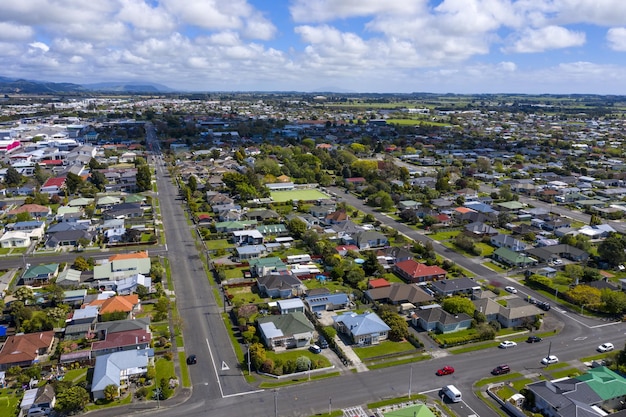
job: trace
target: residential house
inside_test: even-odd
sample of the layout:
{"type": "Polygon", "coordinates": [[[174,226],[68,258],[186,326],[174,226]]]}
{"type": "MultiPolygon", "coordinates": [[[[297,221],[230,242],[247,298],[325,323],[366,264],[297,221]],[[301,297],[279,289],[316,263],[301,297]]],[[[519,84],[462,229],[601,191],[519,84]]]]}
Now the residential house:
{"type": "Polygon", "coordinates": [[[94,266],[94,280],[112,280],[131,276],[137,274],[147,275],[150,273],[151,265],[151,261],[146,251],[141,252],[124,254],[119,254],[111,256],[105,262],[94,266]]]}
{"type": "Polygon", "coordinates": [[[71,268],[66,268],[65,270],[59,273],[55,282],[58,285],[62,287],[75,287],[80,285],[82,272],[71,268]]]}
{"type": "Polygon", "coordinates": [[[394,283],[390,285],[376,288],[372,288],[364,292],[364,297],[371,303],[377,302],[386,304],[399,305],[409,303],[414,306],[429,304],[434,300],[434,297],[428,293],[418,285],[412,284],[394,283]]]}
{"type": "Polygon", "coordinates": [[[150,332],[150,324],[151,322],[150,317],[143,317],[141,318],[123,320],[119,320],[95,323],[94,330],[99,339],[106,339],[106,334],[130,331],[141,330],[146,332],[150,332]]]}
{"type": "Polygon", "coordinates": [[[141,311],[141,305],[138,297],[135,293],[131,295],[115,296],[103,299],[96,299],[89,303],[90,306],[95,306],[99,308],[99,317],[101,318],[105,315],[115,313],[124,313],[128,319],[133,318],[135,313],[141,311]]]}
{"type": "Polygon", "coordinates": [[[288,298],[301,295],[304,290],[304,286],[301,280],[295,276],[290,274],[282,274],[278,275],[268,275],[257,277],[257,285],[260,293],[267,297],[276,298],[288,298]]]}
{"type": "Polygon", "coordinates": [[[373,345],[378,344],[388,338],[388,334],[391,329],[377,314],[372,312],[360,314],[349,312],[333,317],[335,327],[337,331],[349,337],[352,342],[357,345],[373,345]]]}
{"type": "Polygon", "coordinates": [[[265,255],[268,251],[265,245],[259,244],[261,245],[257,245],[241,246],[235,249],[236,253],[236,257],[238,261],[242,262],[243,261],[248,261],[260,258],[265,255]]]}
{"type": "Polygon", "coordinates": [[[410,283],[415,283],[446,279],[447,271],[436,265],[429,266],[418,262],[413,259],[403,261],[399,262],[393,265],[393,271],[406,281],[410,283]]]}
{"type": "Polygon", "coordinates": [[[492,253],[492,258],[497,261],[510,266],[519,267],[525,267],[537,264],[537,260],[529,256],[525,253],[516,252],[505,247],[501,247],[492,253]]]}
{"type": "Polygon", "coordinates": [[[53,263],[51,264],[43,264],[29,267],[22,276],[23,285],[41,285],[49,283],[51,279],[56,277],[59,271],[59,263],[53,263]]]}
{"type": "Polygon", "coordinates": [[[490,237],[490,243],[497,248],[506,248],[511,250],[515,252],[520,252],[525,250],[527,246],[525,243],[507,234],[499,234],[490,237]]]}
{"type": "Polygon", "coordinates": [[[66,177],[54,177],[52,178],[48,178],[45,182],[40,189],[40,192],[51,195],[59,195],[63,193],[65,187],[66,177]]]}
{"type": "Polygon", "coordinates": [[[21,334],[8,337],[0,350],[0,370],[7,370],[15,366],[26,367],[30,366],[37,362],[44,356],[52,353],[51,350],[54,343],[54,331],[46,331],[37,333],[21,334]]]}
{"type": "Polygon", "coordinates": [[[96,282],[94,286],[101,291],[113,291],[120,295],[129,295],[137,292],[138,287],[140,286],[144,287],[148,294],[153,291],[152,286],[152,280],[150,276],[141,274],[134,274],[134,275],[108,280],[100,280],[96,282]]]}
{"type": "Polygon", "coordinates": [[[93,238],[93,234],[89,230],[85,230],[78,228],[52,233],[48,232],[47,237],[45,244],[46,248],[51,249],[56,249],[65,246],[79,246],[79,242],[86,239],[89,242],[91,242],[93,238]]]}
{"type": "Polygon", "coordinates": [[[144,211],[140,204],[136,203],[120,203],[110,208],[102,213],[102,218],[106,220],[111,219],[125,219],[138,218],[143,216],[144,211]]]}
{"type": "Polygon", "coordinates": [[[231,232],[232,236],[231,238],[233,243],[237,245],[262,245],[264,242],[264,235],[259,231],[255,229],[250,230],[238,230],[231,232]]]}
{"type": "Polygon", "coordinates": [[[7,230],[15,231],[19,231],[27,233],[31,239],[41,239],[45,232],[45,221],[22,221],[24,222],[9,223],[5,226],[7,230]]]}
{"type": "Polygon", "coordinates": [[[221,233],[228,233],[236,231],[247,230],[254,228],[257,224],[257,220],[249,220],[245,221],[233,221],[217,222],[215,225],[216,232],[221,233]]]}
{"type": "Polygon", "coordinates": [[[145,349],[149,348],[150,346],[152,336],[151,332],[143,330],[131,330],[127,331],[112,333],[106,333],[104,339],[96,341],[91,344],[92,357],[96,357],[109,354],[114,352],[145,349]]]}
{"type": "Polygon", "coordinates": [[[349,307],[350,303],[350,299],[348,295],[344,293],[331,293],[327,290],[326,293],[317,293],[314,295],[307,295],[304,299],[305,304],[306,304],[311,312],[330,311],[345,309],[349,307]]]}
{"type": "Polygon", "coordinates": [[[265,257],[267,258],[252,259],[249,261],[249,265],[250,271],[252,277],[259,277],[271,274],[272,273],[287,273],[287,266],[280,258],[276,257],[265,257]]]}
{"type": "Polygon", "coordinates": [[[272,220],[277,220],[281,217],[276,211],[269,209],[257,209],[255,210],[251,210],[245,213],[243,217],[249,220],[255,220],[259,222],[264,222],[272,220]]]}
{"type": "Polygon", "coordinates": [[[304,313],[305,307],[304,302],[299,298],[291,298],[283,300],[279,300],[276,302],[279,308],[280,314],[290,314],[295,312],[299,312],[304,313]]]}
{"type": "Polygon", "coordinates": [[[412,314],[411,317],[412,324],[421,328],[427,331],[433,331],[441,333],[450,333],[470,328],[473,319],[465,313],[460,313],[455,315],[447,312],[440,307],[434,307],[415,310],[412,314]]]}
{"type": "Polygon", "coordinates": [[[272,350],[280,350],[307,346],[313,338],[315,328],[302,312],[295,312],[289,314],[273,315],[257,318],[257,325],[266,346],[272,350]]]}
{"type": "Polygon", "coordinates": [[[357,233],[355,237],[355,242],[361,251],[362,250],[382,247],[383,246],[387,246],[389,243],[388,238],[380,232],[373,230],[364,230],[357,233]]]}
{"type": "Polygon", "coordinates": [[[35,388],[25,390],[20,403],[21,416],[22,415],[27,417],[35,415],[42,415],[38,412],[42,412],[49,416],[56,403],[56,394],[52,384],[46,384],[35,388]]]}
{"type": "Polygon", "coordinates": [[[0,247],[5,248],[28,248],[31,244],[31,238],[29,232],[17,231],[6,231],[0,238],[0,247]]]}
{"type": "Polygon", "coordinates": [[[439,281],[435,281],[430,284],[435,293],[444,296],[450,296],[462,294],[470,295],[480,290],[480,286],[477,282],[470,278],[464,277],[453,279],[447,279],[439,281]]]}
{"type": "Polygon", "coordinates": [[[589,254],[585,251],[566,244],[558,244],[560,245],[555,245],[529,249],[525,252],[530,256],[536,258],[541,262],[551,262],[559,258],[564,258],[576,262],[584,262],[589,258],[589,254]]]}
{"type": "Polygon", "coordinates": [[[256,230],[257,230],[265,237],[271,236],[278,237],[283,236],[288,236],[290,233],[285,224],[269,224],[267,225],[258,225],[256,230]]]}
{"type": "Polygon", "coordinates": [[[605,410],[619,410],[626,399],[626,378],[604,366],[589,369],[585,374],[572,378],[564,378],[550,381],[546,380],[528,384],[527,389],[533,394],[535,407],[543,415],[549,417],[569,417],[573,416],[602,417],[609,415],[605,410]]]}
{"type": "Polygon", "coordinates": [[[46,218],[52,215],[52,211],[49,207],[36,204],[25,204],[17,208],[7,212],[8,217],[13,217],[21,213],[28,213],[32,218],[39,219],[46,218]]]}
{"type": "Polygon", "coordinates": [[[529,303],[521,298],[514,296],[510,296],[505,298],[500,298],[500,301],[505,300],[506,306],[493,299],[486,298],[476,299],[473,302],[477,310],[486,315],[488,321],[497,320],[503,327],[510,328],[524,327],[530,323],[535,322],[536,317],[541,316],[545,313],[533,304],[529,303]]]}
{"type": "Polygon", "coordinates": [[[405,247],[392,246],[384,248],[377,250],[376,255],[379,260],[383,257],[388,264],[394,264],[405,261],[413,259],[413,255],[411,251],[405,247]]]}
{"type": "Polygon", "coordinates": [[[328,214],[324,217],[325,224],[330,225],[336,224],[342,222],[343,222],[349,219],[349,217],[345,209],[340,209],[328,214]]]}
{"type": "Polygon", "coordinates": [[[493,237],[499,234],[498,229],[494,228],[483,222],[472,222],[474,223],[467,224],[464,228],[464,233],[469,236],[475,238],[479,239],[485,236],[493,237]]]}
{"type": "Polygon", "coordinates": [[[154,353],[153,349],[147,348],[142,349],[126,350],[112,353],[96,357],[91,386],[92,397],[96,400],[105,398],[105,390],[107,386],[112,385],[117,387],[119,396],[120,388],[128,385],[131,378],[141,377],[146,375],[149,366],[154,363],[154,353]]]}

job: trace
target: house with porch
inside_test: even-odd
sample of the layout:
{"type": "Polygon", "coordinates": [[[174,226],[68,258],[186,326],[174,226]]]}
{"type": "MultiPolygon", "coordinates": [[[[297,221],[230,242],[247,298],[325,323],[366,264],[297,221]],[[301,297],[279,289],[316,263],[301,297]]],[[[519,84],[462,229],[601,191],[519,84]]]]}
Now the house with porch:
{"type": "Polygon", "coordinates": [[[23,285],[40,285],[47,284],[50,280],[58,275],[59,269],[59,263],[53,263],[51,264],[43,264],[29,267],[22,276],[23,285]]]}
{"type": "Polygon", "coordinates": [[[431,266],[417,262],[413,259],[402,261],[393,265],[392,270],[408,283],[416,283],[446,279],[447,271],[436,265],[431,266]]]}
{"type": "Polygon", "coordinates": [[[282,350],[290,348],[299,348],[307,346],[313,338],[315,330],[313,325],[301,311],[287,314],[265,316],[257,319],[257,326],[260,332],[266,347],[272,350],[282,350]]]}
{"type": "Polygon", "coordinates": [[[150,348],[125,350],[96,357],[91,386],[92,397],[96,400],[105,398],[105,390],[107,386],[112,385],[116,387],[119,394],[122,387],[127,386],[132,378],[138,378],[146,375],[149,366],[154,364],[154,351],[150,348]]]}
{"type": "Polygon", "coordinates": [[[305,288],[301,280],[295,276],[290,274],[278,274],[274,275],[266,275],[257,278],[257,285],[260,293],[267,297],[276,298],[287,298],[299,296],[303,293],[305,288]]]}
{"type": "Polygon", "coordinates": [[[372,312],[368,313],[358,314],[351,312],[333,317],[334,325],[337,331],[349,337],[352,342],[357,345],[373,345],[378,344],[388,338],[388,334],[391,329],[377,314],[372,312]]]}
{"type": "Polygon", "coordinates": [[[414,326],[418,326],[427,331],[434,331],[442,333],[450,333],[470,328],[473,318],[465,313],[460,313],[455,315],[447,312],[440,307],[418,309],[413,312],[411,316],[411,321],[414,326]]]}

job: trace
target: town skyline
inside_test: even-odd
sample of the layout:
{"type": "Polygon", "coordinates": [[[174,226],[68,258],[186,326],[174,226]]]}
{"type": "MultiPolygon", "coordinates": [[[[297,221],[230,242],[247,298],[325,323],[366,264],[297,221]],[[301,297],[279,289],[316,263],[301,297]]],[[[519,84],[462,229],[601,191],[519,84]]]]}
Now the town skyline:
{"type": "Polygon", "coordinates": [[[5,64],[1,75],[11,78],[85,84],[108,82],[163,84],[177,91],[284,91],[356,93],[403,93],[418,92],[471,94],[626,94],[626,82],[621,75],[626,67],[626,4],[617,1],[561,0],[549,1],[475,0],[470,1],[438,0],[343,1],[337,0],[281,0],[266,2],[259,0],[195,0],[182,3],[169,0],[109,0],[87,5],[70,0],[38,1],[0,4],[0,56],[5,64]]]}

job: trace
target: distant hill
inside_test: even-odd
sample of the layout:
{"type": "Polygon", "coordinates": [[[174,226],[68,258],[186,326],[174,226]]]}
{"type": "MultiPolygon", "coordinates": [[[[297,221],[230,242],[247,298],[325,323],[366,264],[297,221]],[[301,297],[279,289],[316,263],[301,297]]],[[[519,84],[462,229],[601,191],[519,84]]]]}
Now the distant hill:
{"type": "Polygon", "coordinates": [[[150,93],[163,93],[174,92],[175,90],[161,84],[153,83],[148,83],[134,82],[130,83],[120,82],[107,82],[103,83],[86,84],[82,86],[90,91],[117,92],[128,92],[139,93],[143,92],[150,93]]]}
{"type": "Polygon", "coordinates": [[[70,83],[58,83],[32,80],[18,79],[0,76],[0,94],[51,94],[101,92],[132,93],[166,93],[176,91],[164,85],[153,83],[129,82],[131,83],[117,82],[99,83],[82,85],[70,83]]]}

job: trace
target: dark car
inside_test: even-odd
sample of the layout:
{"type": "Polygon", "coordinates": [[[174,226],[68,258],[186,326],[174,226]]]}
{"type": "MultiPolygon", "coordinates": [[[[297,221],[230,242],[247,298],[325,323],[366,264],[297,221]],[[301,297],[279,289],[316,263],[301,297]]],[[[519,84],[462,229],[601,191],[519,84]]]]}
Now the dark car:
{"type": "Polygon", "coordinates": [[[450,366],[444,366],[444,367],[438,370],[437,370],[436,374],[439,376],[447,375],[451,374],[455,372],[454,368],[450,366]]]}
{"type": "Polygon", "coordinates": [[[549,311],[551,309],[551,305],[550,304],[546,302],[541,302],[543,303],[537,303],[537,306],[543,310],[545,311],[549,311]]]}
{"type": "Polygon", "coordinates": [[[309,347],[309,351],[311,351],[313,353],[317,354],[321,353],[322,349],[317,345],[312,345],[309,347]]]}
{"type": "Polygon", "coordinates": [[[529,336],[526,341],[528,343],[537,343],[541,341],[543,339],[537,336],[529,336]]]}
{"type": "Polygon", "coordinates": [[[494,375],[498,375],[505,374],[511,371],[509,365],[503,364],[505,365],[500,365],[493,369],[491,373],[494,375]]]}
{"type": "Polygon", "coordinates": [[[188,356],[186,360],[186,361],[188,365],[195,364],[197,363],[197,358],[195,354],[191,354],[193,355],[188,356]]]}
{"type": "Polygon", "coordinates": [[[318,346],[323,349],[327,349],[329,347],[328,343],[326,339],[322,337],[321,336],[318,340],[318,346]]]}

